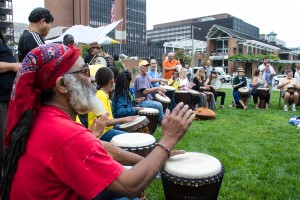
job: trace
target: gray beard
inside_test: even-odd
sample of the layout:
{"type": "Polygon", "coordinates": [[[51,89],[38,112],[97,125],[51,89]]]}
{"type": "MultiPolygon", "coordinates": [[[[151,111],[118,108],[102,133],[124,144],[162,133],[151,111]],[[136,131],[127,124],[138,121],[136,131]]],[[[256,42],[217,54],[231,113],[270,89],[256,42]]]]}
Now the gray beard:
{"type": "Polygon", "coordinates": [[[97,93],[96,85],[92,83],[86,81],[86,82],[79,80],[75,75],[71,74],[66,74],[64,77],[64,81],[68,91],[70,95],[69,103],[76,113],[81,114],[86,114],[90,112],[97,114],[97,115],[105,113],[104,108],[102,103],[96,96],[96,91],[97,93]]]}

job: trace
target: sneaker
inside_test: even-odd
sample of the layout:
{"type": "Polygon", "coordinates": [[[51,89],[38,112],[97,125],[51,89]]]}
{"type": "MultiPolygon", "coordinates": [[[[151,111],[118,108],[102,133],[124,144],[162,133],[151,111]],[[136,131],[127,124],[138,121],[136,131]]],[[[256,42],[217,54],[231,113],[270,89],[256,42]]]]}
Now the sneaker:
{"type": "Polygon", "coordinates": [[[296,111],[296,105],[294,104],[292,104],[292,111],[296,111]]]}
{"type": "Polygon", "coordinates": [[[288,111],[288,105],[284,105],[284,111],[288,111]]]}

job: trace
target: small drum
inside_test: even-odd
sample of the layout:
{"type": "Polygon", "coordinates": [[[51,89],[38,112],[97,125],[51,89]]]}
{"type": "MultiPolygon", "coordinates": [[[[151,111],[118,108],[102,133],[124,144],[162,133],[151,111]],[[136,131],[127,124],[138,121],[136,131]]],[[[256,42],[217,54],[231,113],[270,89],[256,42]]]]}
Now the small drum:
{"type": "Polygon", "coordinates": [[[90,62],[93,66],[94,65],[100,64],[105,67],[107,67],[107,63],[105,59],[102,55],[97,55],[94,57],[93,58],[90,62]]]}
{"type": "Polygon", "coordinates": [[[161,96],[161,95],[157,93],[156,95],[155,93],[155,100],[159,102],[163,105],[163,111],[165,111],[168,107],[168,106],[171,102],[170,98],[168,97],[161,96]]]}
{"type": "Polygon", "coordinates": [[[152,151],[155,146],[156,139],[151,135],[150,134],[140,133],[128,133],[124,134],[121,134],[113,137],[111,141],[110,142],[115,145],[118,146],[123,149],[130,152],[135,153],[141,156],[145,157],[152,151]]]}
{"type": "Polygon", "coordinates": [[[173,99],[174,95],[176,89],[174,87],[167,85],[163,85],[159,86],[165,89],[166,91],[167,89],[166,96],[167,96],[171,99],[173,99]]]}
{"type": "Polygon", "coordinates": [[[126,123],[119,126],[120,130],[127,132],[134,132],[149,133],[149,130],[148,125],[149,121],[146,116],[141,116],[130,122],[126,123]]]}
{"type": "Polygon", "coordinates": [[[222,81],[220,79],[216,78],[215,78],[211,80],[210,85],[212,85],[213,86],[215,90],[217,90],[221,89],[222,85],[222,81]]]}
{"type": "Polygon", "coordinates": [[[249,88],[247,87],[242,87],[238,89],[238,92],[241,99],[245,99],[249,98],[249,88]]]}
{"type": "Polygon", "coordinates": [[[172,157],[167,161],[161,174],[162,178],[163,185],[165,197],[166,200],[199,199],[204,199],[215,200],[217,199],[224,173],[224,168],[218,159],[206,154],[193,152],[186,152],[188,153],[177,155],[172,157]]]}
{"type": "Polygon", "coordinates": [[[260,98],[260,102],[259,107],[265,109],[266,107],[266,101],[265,101],[267,98],[269,94],[269,88],[257,88],[257,92],[256,93],[259,98],[260,98]]]}
{"type": "Polygon", "coordinates": [[[179,102],[183,102],[185,104],[189,105],[190,101],[189,95],[189,91],[183,90],[179,90],[175,92],[174,95],[174,99],[176,104],[181,103],[179,102]]]}
{"type": "Polygon", "coordinates": [[[142,116],[146,116],[148,118],[149,122],[149,124],[148,125],[150,134],[153,134],[155,132],[158,122],[159,114],[159,110],[151,108],[143,108],[143,109],[138,111],[138,114],[142,116]]]}
{"type": "Polygon", "coordinates": [[[295,88],[293,87],[289,87],[287,88],[287,92],[289,92],[292,96],[294,94],[295,90],[295,88]]]}
{"type": "Polygon", "coordinates": [[[200,99],[200,95],[198,91],[190,89],[189,91],[189,95],[190,101],[189,108],[192,109],[195,105],[199,103],[200,99]]]}

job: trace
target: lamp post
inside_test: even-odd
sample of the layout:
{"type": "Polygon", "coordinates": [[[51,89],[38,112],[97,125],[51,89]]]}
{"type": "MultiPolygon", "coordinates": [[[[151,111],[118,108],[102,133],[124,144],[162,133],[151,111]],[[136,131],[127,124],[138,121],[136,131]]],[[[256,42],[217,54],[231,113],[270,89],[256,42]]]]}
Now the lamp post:
{"type": "Polygon", "coordinates": [[[194,60],[194,56],[195,52],[194,47],[195,46],[194,43],[194,28],[199,29],[197,30],[201,30],[201,28],[196,27],[195,28],[193,24],[192,26],[192,30],[191,28],[192,34],[192,52],[191,61],[190,65],[192,66],[192,72],[194,75],[194,65],[195,67],[194,60]]]}

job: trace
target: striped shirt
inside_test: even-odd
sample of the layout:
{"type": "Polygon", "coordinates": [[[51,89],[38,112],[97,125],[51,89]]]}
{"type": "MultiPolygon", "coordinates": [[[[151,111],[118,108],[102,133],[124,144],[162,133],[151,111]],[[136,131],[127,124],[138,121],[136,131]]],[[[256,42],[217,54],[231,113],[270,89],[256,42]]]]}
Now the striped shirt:
{"type": "Polygon", "coordinates": [[[25,57],[27,54],[29,52],[38,46],[45,44],[44,40],[39,33],[26,29],[25,29],[20,38],[18,46],[19,62],[22,62],[25,57]]]}

